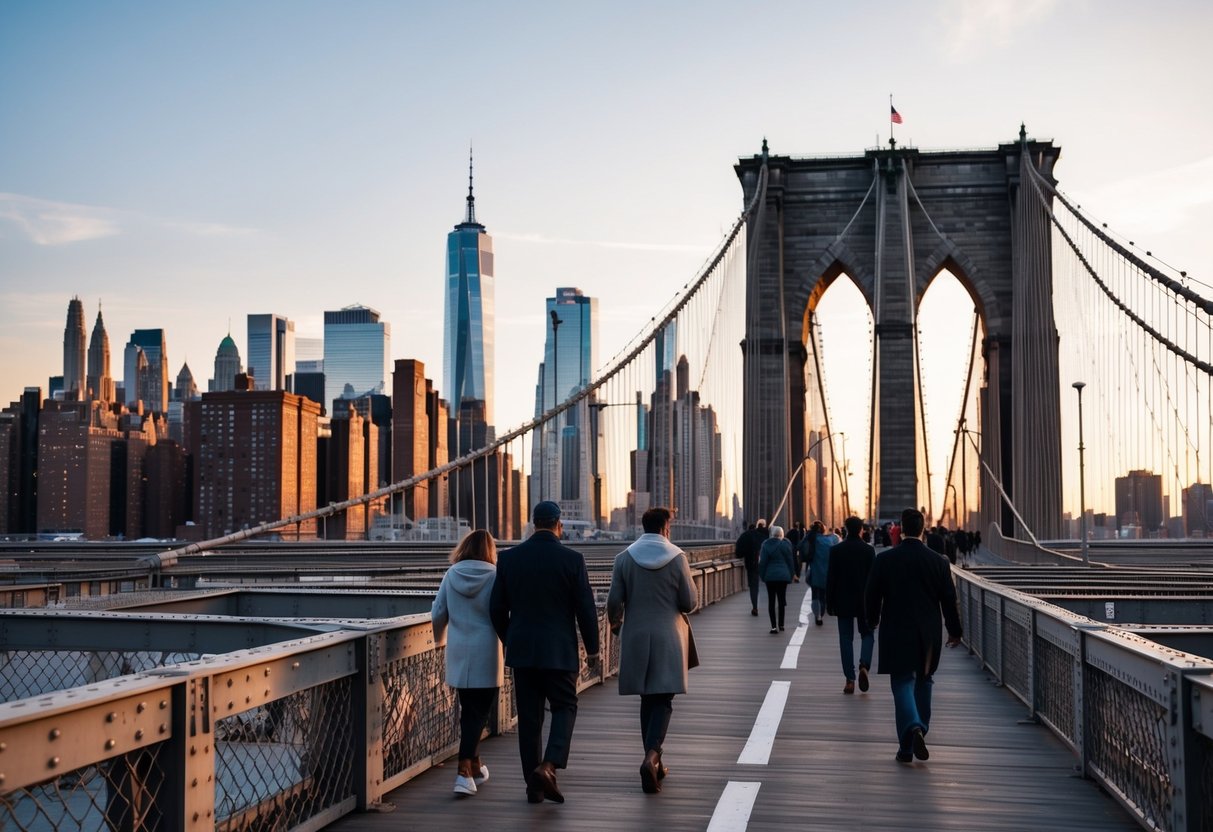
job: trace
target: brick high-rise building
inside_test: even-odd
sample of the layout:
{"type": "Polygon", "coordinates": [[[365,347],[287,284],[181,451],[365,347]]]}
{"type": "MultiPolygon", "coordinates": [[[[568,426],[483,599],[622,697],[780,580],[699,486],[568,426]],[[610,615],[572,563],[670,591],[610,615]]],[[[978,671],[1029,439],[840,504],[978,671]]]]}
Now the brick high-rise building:
{"type": "Polygon", "coordinates": [[[176,535],[178,527],[183,525],[189,517],[188,488],[189,460],[181,445],[171,440],[163,440],[148,448],[144,461],[146,488],[144,516],[145,535],[156,538],[170,538],[176,535]]]}
{"type": "MultiPolygon", "coordinates": [[[[326,469],[328,501],[339,503],[365,494],[367,469],[365,420],[357,412],[351,403],[347,402],[343,413],[335,413],[330,425],[331,433],[328,444],[328,457],[326,469]]],[[[364,539],[367,528],[367,507],[359,504],[327,519],[324,534],[329,539],[364,539]]]]}
{"type": "MultiPolygon", "coordinates": [[[[427,391],[432,385],[425,377],[425,368],[422,362],[412,359],[396,360],[393,374],[392,463],[392,482],[398,482],[429,470],[430,444],[430,423],[427,411],[427,391]]],[[[414,521],[429,516],[430,498],[430,484],[426,481],[404,492],[400,504],[404,515],[414,521]]]]}
{"type": "Polygon", "coordinates": [[[78,532],[91,539],[105,538],[110,532],[110,495],[113,448],[123,437],[118,430],[116,418],[98,402],[48,402],[40,414],[38,426],[38,477],[36,527],[39,532],[78,532]]]}
{"type": "MultiPolygon", "coordinates": [[[[429,471],[446,464],[449,460],[449,449],[448,442],[450,417],[447,403],[427,379],[426,392],[426,414],[429,425],[428,465],[429,471]]],[[[428,517],[444,517],[451,516],[449,501],[449,490],[444,484],[445,479],[430,483],[428,517]]]]}
{"type": "MultiPolygon", "coordinates": [[[[316,504],[317,484],[316,439],[320,405],[285,391],[237,391],[204,394],[199,407],[196,457],[197,487],[195,519],[210,537],[313,510],[316,504]]],[[[303,522],[297,533],[302,537],[315,537],[316,521],[303,522]]],[[[294,535],[295,529],[283,530],[283,536],[294,535]]]]}
{"type": "Polygon", "coordinates": [[[1190,538],[1213,538],[1213,485],[1206,483],[1195,483],[1182,490],[1182,512],[1186,536],[1190,538]]]}

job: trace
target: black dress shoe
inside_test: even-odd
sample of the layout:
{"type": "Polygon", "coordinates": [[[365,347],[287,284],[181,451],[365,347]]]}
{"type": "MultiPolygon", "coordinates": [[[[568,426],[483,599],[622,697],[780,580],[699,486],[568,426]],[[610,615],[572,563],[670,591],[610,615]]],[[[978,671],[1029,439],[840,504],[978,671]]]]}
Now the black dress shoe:
{"type": "Polygon", "coordinates": [[[557,785],[554,768],[549,768],[546,764],[542,764],[532,772],[531,783],[531,789],[539,791],[543,797],[557,803],[564,803],[564,798],[557,785]]]}
{"type": "Polygon", "coordinates": [[[903,752],[899,750],[895,755],[895,759],[898,763],[909,764],[913,762],[913,757],[911,753],[907,752],[903,752]]]}
{"type": "Polygon", "coordinates": [[[544,798],[542,790],[536,790],[528,785],[526,792],[527,803],[538,804],[543,802],[544,798]]]}
{"type": "Polygon", "coordinates": [[[929,759],[929,751],[926,745],[923,731],[919,728],[914,728],[910,730],[913,756],[918,759],[924,761],[929,759]]]}
{"type": "Polygon", "coordinates": [[[642,791],[646,794],[655,794],[661,792],[661,787],[660,778],[657,766],[654,762],[646,757],[639,770],[642,786],[642,791]]]}

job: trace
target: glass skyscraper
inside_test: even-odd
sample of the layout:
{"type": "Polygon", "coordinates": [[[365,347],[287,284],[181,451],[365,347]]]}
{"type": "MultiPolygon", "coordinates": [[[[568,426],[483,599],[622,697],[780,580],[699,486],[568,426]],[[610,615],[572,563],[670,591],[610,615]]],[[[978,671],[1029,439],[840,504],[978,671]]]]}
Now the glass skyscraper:
{"type": "Polygon", "coordinates": [[[132,334],[124,352],[124,377],[126,404],[131,405],[142,399],[146,411],[162,413],[167,411],[171,381],[168,364],[165,334],[163,329],[136,329],[132,334]],[[143,352],[146,362],[146,374],[141,385],[138,352],[143,352]]]}
{"type": "Polygon", "coordinates": [[[486,424],[494,424],[495,309],[492,240],[475,218],[471,160],[469,158],[469,185],[465,219],[448,234],[446,281],[444,305],[444,390],[453,414],[458,413],[464,400],[483,400],[486,424]]]}
{"type": "MultiPolygon", "coordinates": [[[[589,384],[597,363],[597,299],[585,296],[579,288],[558,288],[554,297],[547,298],[545,320],[547,328],[544,360],[540,367],[536,393],[536,416],[550,409],[589,384]],[[559,324],[553,328],[553,315],[559,324]]],[[[587,519],[591,516],[589,485],[593,472],[592,423],[587,402],[563,413],[552,430],[545,430],[541,448],[533,451],[533,470],[542,471],[543,480],[536,491],[537,499],[557,499],[572,518],[587,519]]]]}
{"type": "Polygon", "coordinates": [[[354,305],[335,311],[326,311],[324,323],[324,363],[326,407],[331,408],[335,399],[356,399],[371,394],[385,394],[390,376],[390,324],[380,321],[379,311],[364,306],[354,305]]]}
{"type": "Polygon", "coordinates": [[[247,320],[247,369],[254,377],[255,390],[294,390],[290,382],[295,370],[295,326],[293,321],[275,314],[249,314],[247,320]]]}

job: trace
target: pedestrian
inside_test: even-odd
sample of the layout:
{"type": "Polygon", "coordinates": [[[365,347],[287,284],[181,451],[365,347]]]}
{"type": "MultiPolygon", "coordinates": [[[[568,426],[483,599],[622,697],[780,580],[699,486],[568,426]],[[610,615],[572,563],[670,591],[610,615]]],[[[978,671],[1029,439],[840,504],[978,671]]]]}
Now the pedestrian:
{"type": "Polygon", "coordinates": [[[970,538],[968,532],[963,529],[958,529],[955,533],[954,537],[956,546],[960,556],[961,561],[966,567],[968,564],[968,558],[970,546],[970,538]]]}
{"type": "Polygon", "coordinates": [[[779,526],[771,526],[771,535],[761,546],[759,565],[760,575],[767,588],[768,598],[768,611],[771,625],[770,634],[776,634],[785,628],[786,590],[795,573],[794,557],[791,545],[784,537],[784,530],[779,526]]]}
{"type": "Polygon", "coordinates": [[[864,593],[875,556],[875,549],[862,539],[863,522],[857,517],[847,517],[845,524],[847,537],[830,550],[826,595],[828,612],[837,618],[841,659],[845,682],[843,694],[854,694],[856,680],[856,671],[854,657],[854,636],[857,622],[861,643],[857,685],[862,693],[869,690],[869,672],[873,655],[874,636],[864,617],[864,593]]]}
{"type": "Polygon", "coordinates": [[[940,526],[936,526],[928,529],[925,534],[924,539],[924,543],[932,550],[946,557],[947,553],[946,541],[944,535],[945,530],[940,526]]]}
{"type": "Polygon", "coordinates": [[[758,600],[760,580],[758,569],[758,561],[761,545],[767,534],[766,519],[759,519],[756,523],[750,526],[738,539],[735,546],[735,556],[742,561],[745,568],[752,609],[751,616],[758,616],[758,600]]]}
{"type": "Polygon", "coordinates": [[[901,541],[902,533],[902,526],[895,520],[889,528],[889,546],[892,547],[899,545],[901,541]]]}
{"type": "Polygon", "coordinates": [[[488,768],[481,762],[478,750],[480,740],[504,680],[502,646],[493,626],[489,610],[491,593],[496,574],[496,544],[489,531],[478,529],[464,537],[451,553],[450,566],[444,575],[432,605],[432,625],[435,645],[445,645],[446,684],[456,689],[460,707],[460,741],[454,794],[466,796],[475,795],[479,787],[490,778],[488,768]]]}
{"type": "Polygon", "coordinates": [[[879,673],[889,675],[894,700],[896,729],[899,745],[895,760],[904,763],[930,758],[925,739],[930,724],[933,677],[939,664],[942,643],[940,615],[948,632],[947,646],[954,647],[960,643],[962,632],[955,589],[947,560],[926,547],[920,539],[925,525],[922,513],[915,509],[906,509],[901,516],[903,543],[880,553],[875,559],[865,591],[865,612],[870,630],[879,627],[879,673]]]}
{"type": "Polygon", "coordinates": [[[811,552],[811,561],[807,566],[812,595],[811,606],[817,626],[823,626],[823,616],[827,610],[827,589],[830,551],[841,539],[833,533],[826,533],[823,526],[818,522],[819,532],[815,538],[811,552]]]}
{"type": "Polygon", "coordinates": [[[519,749],[528,803],[541,803],[545,798],[561,804],[564,800],[556,781],[556,770],[566,768],[577,711],[577,681],[580,665],[577,637],[578,629],[586,651],[586,662],[591,672],[598,668],[599,636],[596,607],[583,555],[559,542],[563,532],[560,507],[550,500],[535,505],[532,515],[535,532],[530,538],[500,555],[490,603],[492,622],[505,648],[505,663],[512,668],[518,718],[519,749]],[[551,725],[545,749],[542,742],[545,702],[551,712],[551,725]]]}
{"type": "Polygon", "coordinates": [[[662,762],[663,746],[672,713],[673,696],[687,691],[691,632],[687,615],[696,608],[698,599],[686,554],[669,540],[672,511],[663,507],[654,507],[642,514],[643,535],[615,558],[606,611],[611,630],[620,634],[619,695],[640,695],[640,724],[645,756],[640,768],[642,790],[647,794],[659,793],[668,770],[662,762]]]}

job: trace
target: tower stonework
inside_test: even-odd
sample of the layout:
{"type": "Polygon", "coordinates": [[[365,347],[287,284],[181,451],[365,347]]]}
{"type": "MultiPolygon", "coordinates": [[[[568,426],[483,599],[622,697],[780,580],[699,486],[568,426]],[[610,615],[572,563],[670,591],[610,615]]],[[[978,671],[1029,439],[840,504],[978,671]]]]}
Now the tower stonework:
{"type": "MultiPolygon", "coordinates": [[[[1061,149],[1051,142],[1030,140],[1021,132],[1020,140],[985,150],[922,152],[893,145],[852,157],[819,158],[755,155],[735,165],[747,205],[758,189],[762,164],[768,165],[766,196],[751,218],[745,342],[745,513],[751,519],[769,515],[811,443],[806,413],[806,370],[811,369],[813,315],[823,293],[839,276],[849,276],[862,292],[875,320],[875,386],[872,436],[871,508],[872,521],[892,519],[905,507],[922,505],[927,483],[921,469],[923,425],[917,354],[917,308],[928,286],[939,273],[947,269],[967,288],[985,327],[986,374],[979,395],[981,417],[982,459],[1000,479],[1037,537],[1058,536],[1061,522],[1060,427],[1056,329],[1053,316],[1049,218],[1034,194],[1019,193],[1029,163],[1050,182],[1061,149]]],[[[983,523],[996,521],[1008,532],[1017,527],[986,475],[982,477],[983,523]]],[[[792,490],[793,516],[803,517],[803,491],[792,490]]],[[[864,338],[846,349],[872,350],[864,338]]]]}

